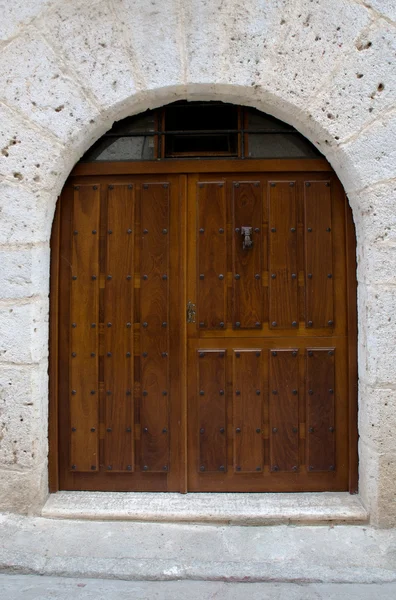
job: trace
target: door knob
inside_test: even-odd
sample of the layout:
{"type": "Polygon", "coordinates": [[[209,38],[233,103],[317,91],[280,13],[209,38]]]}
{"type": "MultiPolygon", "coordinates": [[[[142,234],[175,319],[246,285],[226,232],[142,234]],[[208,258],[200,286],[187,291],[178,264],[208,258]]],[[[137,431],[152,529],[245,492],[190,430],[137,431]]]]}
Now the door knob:
{"type": "Polygon", "coordinates": [[[253,246],[253,242],[251,238],[252,234],[252,227],[242,226],[241,229],[241,234],[243,237],[243,248],[244,250],[251,249],[253,246]]]}

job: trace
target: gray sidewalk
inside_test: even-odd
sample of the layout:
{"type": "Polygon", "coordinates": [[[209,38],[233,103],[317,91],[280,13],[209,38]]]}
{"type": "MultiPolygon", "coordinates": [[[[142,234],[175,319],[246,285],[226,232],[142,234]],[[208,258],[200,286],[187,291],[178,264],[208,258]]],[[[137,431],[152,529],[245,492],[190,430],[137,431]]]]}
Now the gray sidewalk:
{"type": "Polygon", "coordinates": [[[234,583],[191,581],[153,582],[138,582],[91,579],[75,579],[21,575],[0,575],[0,596],[2,600],[202,600],[396,600],[396,584],[295,584],[273,583],[234,583]]]}

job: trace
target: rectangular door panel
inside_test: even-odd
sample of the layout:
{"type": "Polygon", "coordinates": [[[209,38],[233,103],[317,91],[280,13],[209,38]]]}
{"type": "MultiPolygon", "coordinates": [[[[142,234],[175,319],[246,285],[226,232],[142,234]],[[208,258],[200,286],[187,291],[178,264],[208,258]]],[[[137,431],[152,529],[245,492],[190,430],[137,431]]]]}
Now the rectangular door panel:
{"type": "Polygon", "coordinates": [[[105,296],[104,305],[104,402],[105,406],[104,429],[104,466],[111,473],[122,471],[130,472],[134,470],[134,409],[131,391],[133,387],[134,357],[134,344],[132,323],[134,290],[132,277],[134,261],[134,189],[132,184],[125,185],[109,185],[107,199],[107,224],[105,232],[106,250],[105,296]]]}
{"type": "Polygon", "coordinates": [[[71,328],[70,343],[71,347],[70,372],[70,460],[69,468],[77,472],[95,472],[99,467],[98,427],[99,409],[98,371],[99,289],[99,237],[100,193],[98,185],[80,185],[74,187],[72,227],[71,244],[72,244],[70,277],[71,281],[70,304],[71,328]]]}
{"type": "Polygon", "coordinates": [[[199,437],[199,463],[198,468],[200,472],[223,472],[227,471],[227,460],[226,451],[227,447],[226,416],[226,354],[224,350],[197,351],[198,386],[197,391],[199,429],[196,433],[199,437]]]}
{"type": "Polygon", "coordinates": [[[297,220],[296,189],[294,181],[277,181],[269,183],[269,231],[268,235],[269,245],[269,323],[271,329],[288,329],[298,327],[298,283],[297,260],[297,220]]]}
{"type": "Polygon", "coordinates": [[[305,214],[304,231],[305,253],[305,272],[306,326],[310,328],[333,327],[334,322],[333,307],[333,265],[331,199],[331,189],[328,181],[306,181],[304,189],[304,208],[305,214]]]}
{"type": "Polygon", "coordinates": [[[335,393],[334,384],[335,352],[334,348],[325,349],[311,348],[306,351],[306,367],[307,373],[306,378],[307,386],[306,390],[307,416],[307,471],[335,471],[335,444],[334,401],[335,393]]]}
{"type": "Polygon", "coordinates": [[[299,367],[298,350],[277,350],[270,350],[269,387],[269,421],[270,443],[270,468],[272,472],[283,471],[297,472],[299,463],[299,438],[298,434],[299,418],[299,404],[298,400],[299,384],[299,367]]]}
{"type": "Polygon", "coordinates": [[[198,327],[203,330],[225,329],[226,325],[226,294],[227,290],[226,233],[226,208],[225,187],[223,182],[198,182],[197,187],[197,241],[198,265],[197,282],[198,298],[197,305],[198,327]]]}
{"type": "Polygon", "coordinates": [[[261,230],[262,210],[261,185],[259,181],[253,182],[233,182],[233,192],[232,249],[233,305],[232,322],[234,328],[240,328],[249,329],[262,327],[263,314],[262,291],[262,234],[261,230]]]}
{"type": "Polygon", "coordinates": [[[262,428],[263,410],[262,406],[263,398],[262,363],[262,355],[260,351],[252,350],[235,350],[233,354],[233,395],[234,415],[233,419],[234,427],[234,469],[236,473],[259,472],[263,469],[263,453],[262,428]]]}
{"type": "Polygon", "coordinates": [[[141,230],[139,234],[141,239],[140,326],[141,352],[141,398],[140,402],[141,442],[141,469],[145,472],[167,472],[169,468],[169,363],[168,359],[169,345],[169,184],[144,183],[141,192],[141,230]]]}

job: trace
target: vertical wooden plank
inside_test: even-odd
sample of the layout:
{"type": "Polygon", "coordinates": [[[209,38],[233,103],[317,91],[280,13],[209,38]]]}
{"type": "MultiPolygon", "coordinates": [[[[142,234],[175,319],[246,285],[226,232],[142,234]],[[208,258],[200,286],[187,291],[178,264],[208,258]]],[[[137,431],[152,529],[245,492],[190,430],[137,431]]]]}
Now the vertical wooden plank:
{"type": "Polygon", "coordinates": [[[298,282],[297,259],[297,223],[296,190],[294,181],[269,182],[269,325],[271,329],[285,329],[298,327],[298,282]]]}
{"type": "Polygon", "coordinates": [[[197,186],[198,262],[197,285],[198,292],[197,305],[198,327],[205,330],[226,329],[226,295],[227,287],[226,254],[226,208],[225,187],[223,182],[211,182],[207,183],[199,182],[197,186]]]}
{"type": "Polygon", "coordinates": [[[99,185],[80,185],[74,187],[72,230],[71,306],[70,311],[72,324],[71,329],[70,389],[71,399],[70,403],[71,449],[71,469],[78,472],[97,471],[99,466],[98,445],[98,351],[99,249],[99,228],[100,198],[99,185]]]}
{"type": "Polygon", "coordinates": [[[271,471],[290,471],[297,472],[299,463],[299,433],[298,429],[299,417],[299,403],[298,399],[299,381],[299,369],[298,350],[270,350],[269,402],[270,461],[271,471]]]}
{"type": "Polygon", "coordinates": [[[144,183],[141,192],[141,275],[140,292],[141,332],[141,409],[140,413],[141,431],[141,469],[146,472],[169,472],[169,362],[168,358],[169,348],[169,183],[144,183]]]}
{"type": "Polygon", "coordinates": [[[334,409],[335,385],[334,374],[335,352],[334,348],[325,349],[314,348],[306,350],[306,432],[307,466],[308,471],[335,471],[335,413],[334,409]]]}
{"type": "Polygon", "coordinates": [[[197,389],[199,440],[199,468],[200,472],[216,471],[225,472],[227,468],[226,400],[226,350],[206,350],[196,352],[198,364],[198,384],[197,389]]]}
{"type": "Polygon", "coordinates": [[[106,244],[106,268],[104,314],[104,377],[105,411],[104,465],[109,472],[134,471],[133,453],[134,449],[134,429],[133,398],[130,391],[133,387],[133,371],[134,351],[132,319],[133,311],[133,286],[134,260],[133,254],[134,240],[134,192],[132,183],[125,185],[108,185],[106,244]]]}
{"type": "Polygon", "coordinates": [[[315,328],[328,327],[332,328],[334,323],[333,306],[333,273],[332,240],[331,193],[329,181],[306,181],[304,191],[305,233],[304,237],[305,245],[305,302],[306,326],[315,328]]]}
{"type": "Polygon", "coordinates": [[[259,180],[254,182],[233,182],[233,197],[232,208],[233,212],[232,229],[233,233],[232,258],[233,293],[232,316],[233,328],[262,328],[262,283],[261,279],[262,269],[262,236],[261,232],[262,216],[261,187],[259,180]],[[244,239],[242,227],[251,227],[251,248],[244,247],[244,239]]]}
{"type": "Polygon", "coordinates": [[[233,358],[234,432],[234,470],[241,473],[262,471],[263,465],[263,447],[262,434],[263,412],[263,387],[261,363],[263,354],[258,350],[234,350],[233,358]]]}

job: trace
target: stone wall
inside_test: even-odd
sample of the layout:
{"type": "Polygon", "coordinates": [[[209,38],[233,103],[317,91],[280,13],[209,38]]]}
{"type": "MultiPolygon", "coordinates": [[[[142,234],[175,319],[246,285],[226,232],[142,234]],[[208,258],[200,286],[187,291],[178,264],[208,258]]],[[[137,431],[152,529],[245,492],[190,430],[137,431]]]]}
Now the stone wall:
{"type": "Polygon", "coordinates": [[[355,219],[358,249],[360,493],[375,525],[396,525],[396,259],[396,72],[396,5],[394,0],[117,0],[0,0],[0,223],[0,479],[0,509],[33,513],[39,510],[47,496],[47,461],[49,240],[56,199],[70,171],[83,152],[118,119],[180,99],[222,100],[256,107],[293,125],[317,146],[332,164],[347,192],[355,219]]]}

